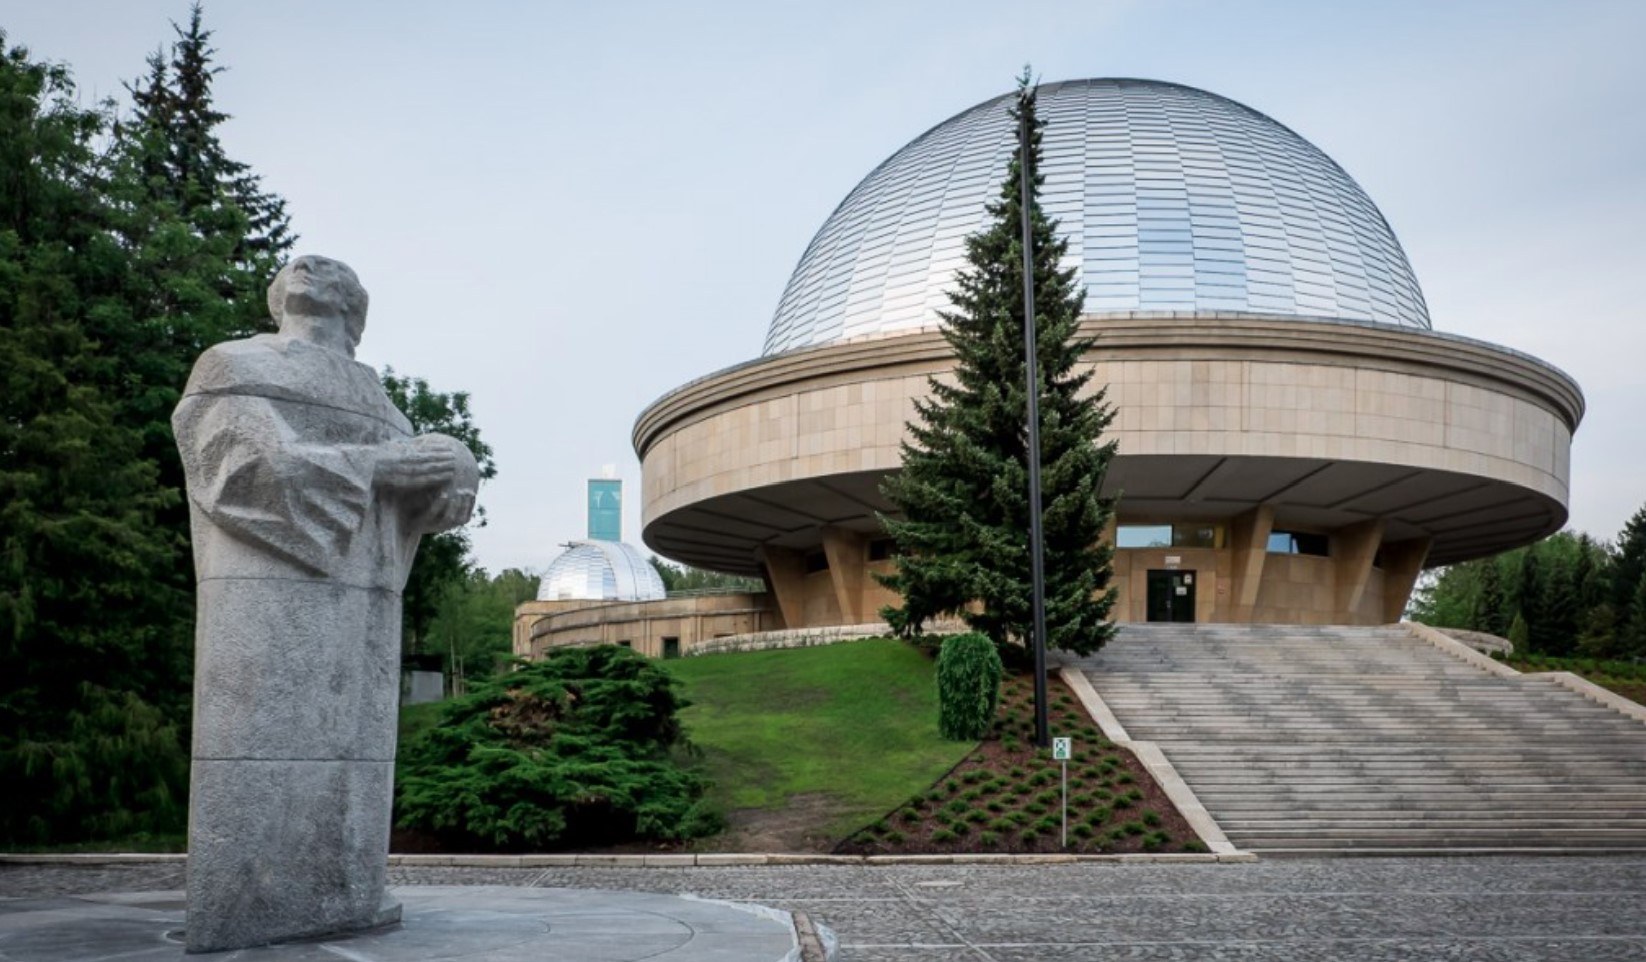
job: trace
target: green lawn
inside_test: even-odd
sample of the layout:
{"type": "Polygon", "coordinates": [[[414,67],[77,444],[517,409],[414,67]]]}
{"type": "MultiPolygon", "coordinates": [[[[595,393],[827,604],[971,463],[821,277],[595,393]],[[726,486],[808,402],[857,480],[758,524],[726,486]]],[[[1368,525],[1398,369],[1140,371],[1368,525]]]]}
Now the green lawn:
{"type": "Polygon", "coordinates": [[[877,639],[812,648],[701,656],[666,663],[693,704],[681,714],[691,738],[704,751],[706,770],[716,785],[711,795],[730,815],[734,834],[767,827],[780,843],[798,847],[800,833],[814,846],[822,843],[819,831],[837,840],[923,791],[976,746],[938,738],[934,661],[911,646],[891,640],[877,639]]]}
{"type": "Polygon", "coordinates": [[[399,715],[398,744],[402,748],[425,731],[434,727],[439,723],[445,701],[414,704],[401,704],[399,715]]]}

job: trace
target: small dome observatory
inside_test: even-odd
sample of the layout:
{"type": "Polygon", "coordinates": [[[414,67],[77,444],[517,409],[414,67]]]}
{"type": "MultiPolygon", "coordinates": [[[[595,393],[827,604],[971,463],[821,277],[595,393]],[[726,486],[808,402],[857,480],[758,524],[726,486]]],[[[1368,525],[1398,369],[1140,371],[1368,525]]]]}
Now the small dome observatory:
{"type": "Polygon", "coordinates": [[[583,540],[571,542],[565,551],[552,562],[541,578],[538,601],[646,601],[666,598],[665,587],[657,572],[639,550],[624,542],[583,540]]]}

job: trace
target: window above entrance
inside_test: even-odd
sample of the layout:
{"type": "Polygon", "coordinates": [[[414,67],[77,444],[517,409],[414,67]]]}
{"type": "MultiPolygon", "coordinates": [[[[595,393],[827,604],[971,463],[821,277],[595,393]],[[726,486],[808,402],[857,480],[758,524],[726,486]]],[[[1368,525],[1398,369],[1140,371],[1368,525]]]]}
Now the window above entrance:
{"type": "Polygon", "coordinates": [[[1271,553],[1329,556],[1329,539],[1327,535],[1303,532],[1273,531],[1270,535],[1266,550],[1271,553]]]}
{"type": "Polygon", "coordinates": [[[1179,523],[1175,524],[1121,524],[1117,526],[1115,544],[1116,548],[1222,548],[1224,543],[1224,525],[1208,523],[1179,523]]]}

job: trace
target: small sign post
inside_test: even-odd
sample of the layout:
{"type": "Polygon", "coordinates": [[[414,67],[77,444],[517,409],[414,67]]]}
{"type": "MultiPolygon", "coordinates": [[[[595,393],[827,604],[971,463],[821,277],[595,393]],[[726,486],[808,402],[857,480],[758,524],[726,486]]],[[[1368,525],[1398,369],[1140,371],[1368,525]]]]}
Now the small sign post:
{"type": "Polygon", "coordinates": [[[1062,798],[1062,830],[1061,847],[1067,848],[1068,820],[1067,814],[1068,798],[1068,782],[1067,773],[1068,763],[1072,754],[1072,738],[1066,737],[1052,738],[1053,759],[1059,761],[1061,766],[1062,798]]]}

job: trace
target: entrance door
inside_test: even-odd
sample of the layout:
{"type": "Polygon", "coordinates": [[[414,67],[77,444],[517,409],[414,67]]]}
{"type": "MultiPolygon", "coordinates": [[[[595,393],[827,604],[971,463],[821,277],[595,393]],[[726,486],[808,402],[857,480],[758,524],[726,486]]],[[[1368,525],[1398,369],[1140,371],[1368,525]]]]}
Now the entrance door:
{"type": "Polygon", "coordinates": [[[678,637],[670,637],[666,636],[662,638],[663,654],[663,658],[668,659],[672,659],[680,657],[680,643],[678,637]]]}
{"type": "Polygon", "coordinates": [[[1196,573],[1191,570],[1148,570],[1147,575],[1147,622],[1195,622],[1195,591],[1196,573]]]}

